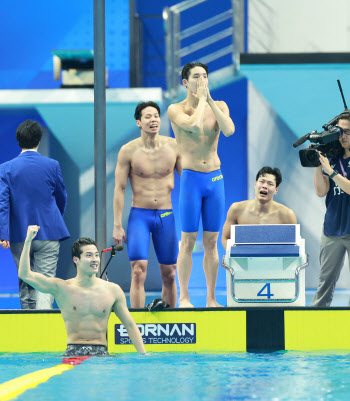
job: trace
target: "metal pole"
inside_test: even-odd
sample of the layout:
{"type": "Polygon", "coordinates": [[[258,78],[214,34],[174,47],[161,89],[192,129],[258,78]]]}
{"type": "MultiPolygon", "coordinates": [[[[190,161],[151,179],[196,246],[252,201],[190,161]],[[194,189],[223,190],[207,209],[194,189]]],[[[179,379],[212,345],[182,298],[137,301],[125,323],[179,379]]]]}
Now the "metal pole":
{"type": "Polygon", "coordinates": [[[173,30],[173,14],[170,8],[166,7],[163,11],[163,17],[165,36],[165,40],[166,50],[165,54],[166,62],[166,72],[167,94],[168,98],[171,98],[173,89],[173,30]]]}
{"type": "Polygon", "coordinates": [[[233,43],[234,47],[233,54],[233,63],[236,72],[240,69],[240,53],[244,52],[244,0],[232,0],[233,16],[233,43]]]}
{"type": "Polygon", "coordinates": [[[173,14],[173,71],[173,92],[172,96],[175,98],[177,95],[178,89],[180,85],[180,77],[179,73],[181,69],[181,59],[180,50],[181,46],[180,39],[180,32],[181,28],[180,23],[180,12],[176,10],[173,14]]]}
{"type": "MultiPolygon", "coordinates": [[[[94,146],[95,168],[95,237],[99,250],[106,248],[106,153],[106,101],[105,62],[105,0],[94,0],[94,146]]],[[[104,258],[101,259],[100,272],[104,265],[104,258]]]]}
{"type": "Polygon", "coordinates": [[[140,16],[136,13],[135,4],[135,0],[129,0],[129,20],[130,28],[129,30],[130,34],[129,57],[131,61],[130,64],[130,87],[138,87],[142,86],[143,82],[142,65],[142,40],[141,25],[140,16]]]}

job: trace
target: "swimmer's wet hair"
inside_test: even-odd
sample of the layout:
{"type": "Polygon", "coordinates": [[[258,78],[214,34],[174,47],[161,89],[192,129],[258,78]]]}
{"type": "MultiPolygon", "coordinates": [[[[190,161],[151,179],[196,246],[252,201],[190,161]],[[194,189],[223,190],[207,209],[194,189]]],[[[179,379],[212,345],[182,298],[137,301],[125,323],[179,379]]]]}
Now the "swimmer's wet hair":
{"type": "MultiPolygon", "coordinates": [[[[71,249],[72,257],[76,257],[80,259],[80,255],[82,254],[82,247],[88,245],[95,245],[97,249],[97,245],[95,241],[90,238],[85,237],[81,237],[83,238],[80,238],[74,242],[71,249]]],[[[75,266],[76,268],[76,264],[73,262],[75,266]]]]}
{"type": "Polygon", "coordinates": [[[261,168],[257,174],[256,177],[256,181],[258,181],[259,177],[264,176],[267,174],[270,174],[275,176],[276,182],[276,187],[280,187],[279,186],[282,181],[282,175],[279,169],[277,168],[272,168],[268,166],[264,166],[266,167],[261,168]]]}
{"type": "Polygon", "coordinates": [[[148,107],[153,107],[157,110],[160,117],[160,109],[157,103],[156,103],[152,101],[147,101],[149,102],[140,102],[137,106],[135,110],[134,116],[135,120],[141,120],[142,112],[142,110],[148,107]]]}
{"type": "Polygon", "coordinates": [[[184,79],[188,80],[190,74],[190,70],[197,66],[202,68],[205,69],[207,76],[208,74],[208,66],[205,64],[198,62],[190,62],[192,63],[187,63],[183,68],[181,73],[182,79],[184,79]]]}

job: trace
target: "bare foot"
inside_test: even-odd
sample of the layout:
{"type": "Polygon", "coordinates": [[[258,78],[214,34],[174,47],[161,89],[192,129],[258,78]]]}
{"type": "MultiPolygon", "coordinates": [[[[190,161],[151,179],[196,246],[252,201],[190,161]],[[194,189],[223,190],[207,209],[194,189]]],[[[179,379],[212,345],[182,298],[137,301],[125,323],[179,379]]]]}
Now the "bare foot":
{"type": "Polygon", "coordinates": [[[223,306],[219,304],[216,300],[211,300],[213,301],[208,301],[206,307],[223,307],[223,306]]]}
{"type": "Polygon", "coordinates": [[[191,304],[189,300],[185,299],[186,300],[179,300],[179,308],[193,308],[195,307],[191,304]]]}

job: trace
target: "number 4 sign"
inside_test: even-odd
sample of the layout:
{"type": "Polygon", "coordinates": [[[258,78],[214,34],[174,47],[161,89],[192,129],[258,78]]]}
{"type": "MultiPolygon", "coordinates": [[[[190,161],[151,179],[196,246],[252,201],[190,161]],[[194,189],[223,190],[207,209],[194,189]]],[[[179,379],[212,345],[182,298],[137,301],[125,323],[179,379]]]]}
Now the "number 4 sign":
{"type": "Polygon", "coordinates": [[[275,295],[271,293],[270,287],[270,283],[266,283],[261,289],[258,293],[257,296],[263,297],[267,297],[269,299],[275,295]],[[266,292],[265,293],[263,292],[266,288],[266,292]]]}

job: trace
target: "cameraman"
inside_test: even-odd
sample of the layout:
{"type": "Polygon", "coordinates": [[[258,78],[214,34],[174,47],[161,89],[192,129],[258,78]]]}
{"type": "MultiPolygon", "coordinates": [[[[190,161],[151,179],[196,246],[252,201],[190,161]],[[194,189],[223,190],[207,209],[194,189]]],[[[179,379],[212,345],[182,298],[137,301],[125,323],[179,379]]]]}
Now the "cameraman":
{"type": "Polygon", "coordinates": [[[320,259],[320,263],[321,267],[318,288],[313,300],[311,306],[322,307],[327,307],[331,304],[336,283],[338,279],[343,265],[346,251],[350,256],[350,154],[350,112],[345,112],[340,115],[336,125],[342,129],[339,139],[342,149],[339,157],[330,159],[326,158],[320,152],[319,157],[321,165],[314,170],[314,185],[318,196],[322,197],[326,195],[326,210],[323,233],[321,238],[320,259]]]}

